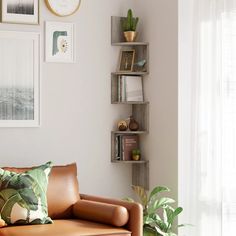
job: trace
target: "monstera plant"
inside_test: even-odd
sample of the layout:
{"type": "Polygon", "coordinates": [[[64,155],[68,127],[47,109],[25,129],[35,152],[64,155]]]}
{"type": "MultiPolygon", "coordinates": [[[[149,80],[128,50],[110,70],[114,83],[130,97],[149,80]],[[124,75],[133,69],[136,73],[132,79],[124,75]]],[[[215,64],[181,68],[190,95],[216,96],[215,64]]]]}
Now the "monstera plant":
{"type": "MultiPolygon", "coordinates": [[[[181,227],[185,225],[179,225],[175,226],[175,220],[178,215],[183,211],[183,208],[181,207],[174,208],[172,205],[176,201],[174,199],[167,197],[161,197],[160,194],[161,193],[170,191],[170,189],[166,187],[160,186],[155,187],[148,195],[147,191],[143,187],[139,186],[132,186],[132,188],[138,197],[140,202],[143,207],[143,216],[144,220],[143,225],[143,230],[144,236],[177,236],[175,232],[177,227],[181,227]]],[[[134,200],[130,198],[124,199],[128,201],[134,202],[134,200]]]]}

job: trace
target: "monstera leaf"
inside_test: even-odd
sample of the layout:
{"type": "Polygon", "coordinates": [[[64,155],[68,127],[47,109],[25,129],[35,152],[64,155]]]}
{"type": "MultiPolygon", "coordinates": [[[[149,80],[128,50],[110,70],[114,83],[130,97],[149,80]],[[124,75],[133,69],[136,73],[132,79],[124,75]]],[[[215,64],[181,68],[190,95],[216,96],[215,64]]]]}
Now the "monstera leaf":
{"type": "Polygon", "coordinates": [[[47,204],[46,193],[48,181],[48,176],[50,172],[51,168],[51,162],[41,166],[33,169],[24,173],[16,173],[0,169],[0,214],[7,224],[30,224],[35,224],[52,223],[51,219],[47,216],[47,204]],[[16,218],[16,211],[19,212],[18,209],[22,211],[22,219],[16,218]],[[14,222],[12,222],[12,217],[14,218],[14,222]]]}

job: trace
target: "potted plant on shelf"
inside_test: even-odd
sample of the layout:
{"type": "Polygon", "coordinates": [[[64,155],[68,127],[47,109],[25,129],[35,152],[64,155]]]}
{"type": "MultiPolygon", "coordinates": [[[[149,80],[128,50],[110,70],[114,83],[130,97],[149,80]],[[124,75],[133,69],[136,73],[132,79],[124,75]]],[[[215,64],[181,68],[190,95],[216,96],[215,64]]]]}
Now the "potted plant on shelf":
{"type": "MultiPolygon", "coordinates": [[[[166,187],[158,186],[153,189],[149,195],[143,187],[139,186],[132,186],[132,188],[138,197],[140,202],[143,207],[143,236],[178,236],[174,232],[176,229],[176,227],[181,227],[186,225],[180,225],[174,226],[174,222],[176,218],[184,209],[181,207],[174,208],[171,204],[176,203],[174,199],[167,197],[159,197],[159,194],[163,192],[168,192],[171,190],[166,187]]],[[[123,200],[134,202],[133,198],[126,198],[123,200]]]]}
{"type": "Polygon", "coordinates": [[[141,153],[140,149],[133,149],[132,152],[132,160],[137,161],[139,161],[141,158],[141,153]]]}
{"type": "Polygon", "coordinates": [[[127,17],[122,20],[122,25],[124,33],[124,36],[127,42],[134,42],[137,36],[137,34],[136,30],[139,19],[138,17],[133,17],[133,13],[131,9],[129,9],[127,15],[127,17]]]}

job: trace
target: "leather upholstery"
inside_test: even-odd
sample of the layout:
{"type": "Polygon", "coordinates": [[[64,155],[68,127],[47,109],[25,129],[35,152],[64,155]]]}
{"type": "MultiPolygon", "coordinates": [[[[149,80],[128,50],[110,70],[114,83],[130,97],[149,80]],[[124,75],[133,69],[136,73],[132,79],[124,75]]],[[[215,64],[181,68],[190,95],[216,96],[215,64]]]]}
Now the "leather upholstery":
{"type": "MultiPolygon", "coordinates": [[[[77,175],[77,168],[75,163],[70,165],[62,166],[54,166],[51,171],[49,178],[48,191],[47,190],[48,210],[49,216],[53,219],[68,219],[72,217],[72,206],[80,199],[79,194],[77,175]]],[[[12,171],[18,173],[24,172],[32,168],[16,168],[6,167],[2,169],[12,171]]]]}
{"type": "Polygon", "coordinates": [[[129,217],[128,210],[124,207],[111,204],[97,202],[84,200],[80,200],[74,205],[73,210],[74,216],[80,219],[88,220],[103,223],[108,224],[119,227],[126,225],[128,221],[129,217]]]}
{"type": "MultiPolygon", "coordinates": [[[[13,226],[0,229],[0,236],[96,236],[100,235],[107,236],[133,236],[142,236],[143,214],[141,205],[136,203],[131,203],[124,201],[80,194],[79,193],[76,164],[73,164],[65,166],[59,166],[53,167],[50,175],[47,196],[48,200],[49,214],[54,220],[54,224],[46,225],[13,226]],[[126,224],[121,228],[109,225],[107,224],[120,225],[126,224]],[[76,217],[79,218],[85,218],[91,220],[72,219],[76,217]],[[97,223],[92,221],[104,222],[105,224],[97,223]]],[[[32,168],[4,168],[11,171],[18,172],[23,172],[32,168]]]]}
{"type": "Polygon", "coordinates": [[[121,228],[113,227],[106,225],[87,221],[79,220],[54,220],[54,223],[49,225],[17,226],[8,227],[0,229],[0,236],[96,236],[100,235],[109,236],[115,235],[116,236],[131,236],[131,233],[127,230],[121,228]]]}
{"type": "Polygon", "coordinates": [[[120,200],[110,199],[101,197],[93,196],[82,194],[80,194],[81,199],[97,202],[107,203],[111,204],[118,205],[125,207],[128,210],[129,214],[129,220],[126,226],[126,228],[132,232],[132,236],[142,236],[143,234],[143,210],[142,205],[141,205],[137,203],[132,203],[120,200]]]}

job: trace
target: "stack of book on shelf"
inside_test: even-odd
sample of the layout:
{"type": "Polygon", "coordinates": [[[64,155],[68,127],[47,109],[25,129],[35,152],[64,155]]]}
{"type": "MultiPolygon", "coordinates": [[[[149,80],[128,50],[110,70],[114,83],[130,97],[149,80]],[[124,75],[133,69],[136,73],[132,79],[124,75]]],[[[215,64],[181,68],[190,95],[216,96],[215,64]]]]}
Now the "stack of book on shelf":
{"type": "Polygon", "coordinates": [[[132,151],[135,149],[139,149],[139,136],[137,135],[116,135],[115,140],[115,160],[120,161],[131,161],[132,159],[132,151]]]}
{"type": "Polygon", "coordinates": [[[117,85],[118,91],[117,90],[118,98],[118,102],[142,102],[144,101],[143,90],[143,86],[142,77],[140,76],[130,76],[120,75],[122,76],[118,76],[118,87],[117,85]]]}

